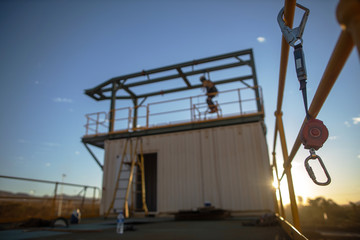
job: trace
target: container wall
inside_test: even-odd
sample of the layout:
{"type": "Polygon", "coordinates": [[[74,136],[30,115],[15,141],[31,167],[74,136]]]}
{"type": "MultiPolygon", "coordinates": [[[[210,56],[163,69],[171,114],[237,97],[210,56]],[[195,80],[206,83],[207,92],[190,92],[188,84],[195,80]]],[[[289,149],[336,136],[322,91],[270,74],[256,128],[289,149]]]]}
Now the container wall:
{"type": "MultiPolygon", "coordinates": [[[[206,202],[210,202],[215,207],[233,211],[273,210],[274,205],[271,191],[272,187],[267,145],[261,122],[244,124],[174,133],[143,137],[143,153],[157,153],[157,212],[172,212],[200,207],[206,202]]],[[[105,142],[105,156],[101,213],[107,209],[111,202],[114,190],[120,158],[115,157],[122,154],[126,140],[120,139],[105,142]]]]}

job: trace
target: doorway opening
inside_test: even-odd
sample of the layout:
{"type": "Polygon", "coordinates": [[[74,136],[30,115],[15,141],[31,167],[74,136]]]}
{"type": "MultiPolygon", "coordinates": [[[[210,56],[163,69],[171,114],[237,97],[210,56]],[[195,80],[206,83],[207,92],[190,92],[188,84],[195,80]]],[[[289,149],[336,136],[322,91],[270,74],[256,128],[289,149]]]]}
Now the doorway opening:
{"type": "MultiPolygon", "coordinates": [[[[146,202],[148,209],[149,212],[156,212],[157,210],[157,153],[150,153],[148,154],[143,154],[144,160],[144,164],[145,182],[146,202]]],[[[136,183],[137,181],[136,188],[136,209],[141,209],[142,207],[141,178],[141,174],[139,170],[138,169],[137,179],[136,183]]]]}

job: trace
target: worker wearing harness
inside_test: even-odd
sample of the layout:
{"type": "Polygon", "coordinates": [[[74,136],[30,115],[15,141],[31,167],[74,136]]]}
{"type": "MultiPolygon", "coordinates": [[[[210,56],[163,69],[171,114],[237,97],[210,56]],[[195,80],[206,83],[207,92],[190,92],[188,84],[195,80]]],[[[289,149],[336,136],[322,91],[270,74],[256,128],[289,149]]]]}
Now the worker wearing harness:
{"type": "Polygon", "coordinates": [[[218,111],[217,107],[212,100],[218,93],[218,91],[215,85],[212,81],[206,79],[205,76],[201,76],[200,79],[201,82],[203,87],[206,88],[207,94],[207,99],[206,101],[210,110],[210,113],[214,113],[218,111]]]}

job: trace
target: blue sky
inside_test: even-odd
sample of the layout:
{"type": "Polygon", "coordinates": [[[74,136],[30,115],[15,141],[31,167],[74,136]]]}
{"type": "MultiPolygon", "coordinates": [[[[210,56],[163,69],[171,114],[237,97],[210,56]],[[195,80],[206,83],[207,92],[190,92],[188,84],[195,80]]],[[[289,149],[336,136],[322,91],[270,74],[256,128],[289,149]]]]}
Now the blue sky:
{"type": "MultiPolygon", "coordinates": [[[[0,175],[6,175],[60,181],[62,174],[66,173],[65,182],[102,186],[102,172],[80,141],[85,132],[85,114],[109,109],[109,102],[96,102],[83,94],[84,90],[116,76],[250,48],[254,51],[258,80],[264,91],[268,145],[271,152],[273,145],[274,123],[280,57],[281,33],[276,18],[285,1],[278,0],[264,1],[217,1],[213,0],[153,1],[48,0],[12,1],[0,0],[0,114],[0,175]],[[258,41],[260,36],[265,41],[258,41]]],[[[315,186],[308,177],[302,163],[309,152],[301,148],[293,163],[293,172],[296,194],[308,197],[325,196],[341,203],[360,200],[360,179],[358,173],[360,169],[360,117],[359,96],[360,82],[359,57],[354,49],[318,117],[326,124],[330,132],[329,139],[318,153],[324,161],[333,179],[331,185],[324,187],[315,186]]],[[[311,101],[341,30],[335,18],[336,1],[323,0],[315,1],[298,1],[311,10],[303,37],[308,76],[308,97],[311,101]]],[[[295,72],[291,48],[283,105],[284,121],[289,152],[304,118],[303,105],[295,72]]],[[[0,188],[5,189],[13,185],[0,179],[0,188]]],[[[302,12],[298,11],[293,25],[297,25],[302,12]]],[[[280,148],[278,148],[278,162],[282,162],[280,148]]],[[[97,151],[98,156],[102,159],[102,151],[97,151]]],[[[123,103],[117,102],[118,108],[123,103]]]]}

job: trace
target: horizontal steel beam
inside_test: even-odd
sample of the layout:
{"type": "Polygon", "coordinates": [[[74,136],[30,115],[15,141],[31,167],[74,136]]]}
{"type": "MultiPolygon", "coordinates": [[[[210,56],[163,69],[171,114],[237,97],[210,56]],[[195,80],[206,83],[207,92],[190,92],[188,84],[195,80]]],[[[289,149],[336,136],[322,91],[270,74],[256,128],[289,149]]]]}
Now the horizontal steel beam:
{"type": "MultiPolygon", "coordinates": [[[[155,92],[151,93],[144,94],[142,95],[138,95],[138,97],[143,97],[160,95],[165,94],[172,93],[180,91],[184,91],[186,90],[198,88],[203,86],[201,84],[197,84],[190,87],[185,87],[173,89],[160,91],[155,92]]],[[[250,79],[254,78],[253,77],[252,75],[248,75],[243,77],[233,78],[225,80],[214,82],[217,85],[238,81],[242,81],[250,79]]]]}
{"type": "MultiPolygon", "coordinates": [[[[201,69],[194,71],[189,72],[185,72],[168,76],[158,78],[134,83],[125,85],[120,87],[119,89],[124,88],[129,94],[130,92],[129,87],[133,87],[165,81],[177,78],[184,78],[184,76],[190,76],[200,74],[207,72],[212,72],[221,70],[231,68],[237,67],[245,65],[249,65],[252,63],[249,61],[244,61],[242,62],[238,62],[227,64],[222,65],[214,67],[201,69]]],[[[151,93],[147,94],[137,95],[137,96],[133,93],[129,96],[117,96],[116,99],[131,99],[135,96],[138,98],[142,97],[160,95],[165,93],[169,93],[187,90],[197,88],[202,86],[201,84],[193,85],[189,83],[186,87],[182,87],[169,90],[158,91],[157,94],[151,93]]],[[[102,94],[105,92],[112,92],[112,87],[107,88],[97,90],[94,94],[98,94],[102,96],[101,98],[93,98],[96,100],[104,100],[111,99],[111,97],[108,97],[102,94]]],[[[236,80],[230,79],[228,82],[227,80],[217,81],[216,84],[222,84],[231,82],[239,80],[244,77],[240,77],[235,79],[236,80]]],[[[245,80],[253,78],[253,75],[244,76],[245,80]]],[[[86,94],[92,97],[91,93],[87,92],[86,94]]]]}
{"type": "Polygon", "coordinates": [[[197,60],[190,61],[178,64],[171,65],[146,71],[144,70],[140,72],[135,73],[121,76],[113,78],[99,85],[92,89],[89,89],[89,91],[101,88],[107,85],[112,83],[114,81],[126,80],[137,77],[161,72],[171,70],[178,68],[181,68],[210,62],[218,60],[221,60],[233,57],[236,57],[249,54],[252,52],[252,49],[248,49],[246,50],[238,51],[230,53],[220,55],[212,57],[205,58],[197,60]]]}
{"type": "Polygon", "coordinates": [[[185,81],[186,77],[187,76],[220,70],[244,65],[252,65],[252,49],[246,49],[248,50],[239,51],[230,53],[207,58],[196,60],[186,62],[182,63],[154,69],[147,71],[143,71],[132,74],[122,76],[113,78],[91,89],[85,90],[85,94],[91,97],[96,100],[104,100],[109,98],[103,95],[104,92],[108,92],[112,90],[111,86],[114,82],[119,84],[119,89],[124,88],[124,90],[130,94],[130,96],[118,96],[117,99],[130,99],[136,97],[136,93],[131,92],[129,88],[137,86],[145,85],[158,82],[165,81],[177,78],[183,78],[186,83],[188,87],[192,85],[190,83],[185,81]],[[234,63],[226,64],[214,67],[204,68],[199,70],[188,72],[182,72],[181,68],[217,61],[226,59],[233,58],[239,59],[239,57],[245,55],[250,55],[250,61],[241,61],[234,63]],[[131,79],[142,76],[148,76],[151,74],[168,71],[175,70],[179,73],[163,77],[137,82],[132,82],[131,84],[131,79]],[[124,84],[126,80],[129,84],[124,84]]]}

